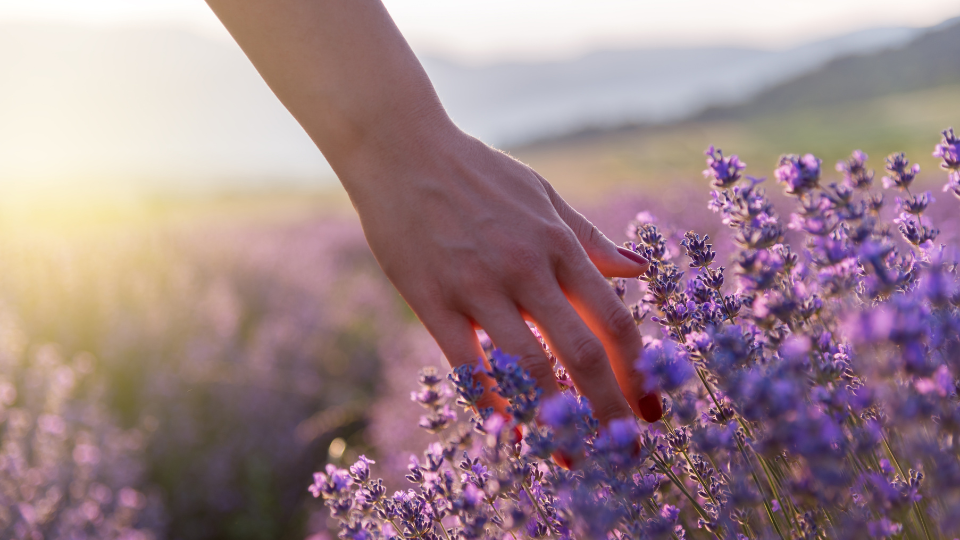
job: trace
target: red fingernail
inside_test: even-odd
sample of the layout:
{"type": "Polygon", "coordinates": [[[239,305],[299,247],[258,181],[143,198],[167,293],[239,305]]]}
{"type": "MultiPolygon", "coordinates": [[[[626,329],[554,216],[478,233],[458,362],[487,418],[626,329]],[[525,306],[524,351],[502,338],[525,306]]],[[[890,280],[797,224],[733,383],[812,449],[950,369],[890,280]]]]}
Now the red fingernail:
{"type": "Polygon", "coordinates": [[[573,466],[573,462],[571,458],[561,451],[558,451],[553,454],[554,461],[561,467],[568,470],[571,470],[573,466]]]}
{"type": "Polygon", "coordinates": [[[514,445],[521,443],[523,439],[522,429],[518,426],[514,426],[512,432],[513,437],[510,443],[514,445]]]}
{"type": "Polygon", "coordinates": [[[650,423],[656,422],[660,420],[663,414],[662,403],[658,393],[650,393],[640,399],[638,403],[638,407],[644,420],[650,423]]]}
{"type": "Polygon", "coordinates": [[[641,446],[639,442],[635,440],[630,446],[631,457],[635,458],[639,458],[641,454],[641,446]]]}
{"type": "Polygon", "coordinates": [[[647,265],[648,261],[640,255],[634,252],[623,247],[617,247],[617,251],[623,256],[638,264],[643,265],[647,265]]]}

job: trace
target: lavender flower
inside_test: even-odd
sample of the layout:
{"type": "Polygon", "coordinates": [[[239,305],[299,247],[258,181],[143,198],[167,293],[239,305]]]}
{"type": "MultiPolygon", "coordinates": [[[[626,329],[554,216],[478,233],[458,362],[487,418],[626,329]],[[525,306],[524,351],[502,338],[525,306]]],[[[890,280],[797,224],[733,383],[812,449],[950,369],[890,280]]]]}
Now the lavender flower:
{"type": "Polygon", "coordinates": [[[960,141],[954,133],[953,127],[942,132],[942,139],[940,143],[935,146],[933,156],[942,159],[941,168],[948,171],[948,183],[944,186],[944,191],[951,191],[960,199],[960,141]]]}
{"type": "Polygon", "coordinates": [[[736,183],[741,177],[741,171],[746,168],[746,164],[740,161],[737,155],[733,155],[728,157],[724,157],[722,151],[711,146],[703,153],[707,156],[707,164],[708,168],[702,172],[704,176],[711,179],[711,186],[722,189],[730,186],[736,183]]]}
{"type": "Polygon", "coordinates": [[[874,176],[873,170],[866,170],[866,161],[869,156],[860,150],[855,150],[847,160],[837,161],[836,170],[843,173],[844,181],[847,185],[855,189],[861,190],[868,189],[872,184],[874,176]]]}
{"type": "Polygon", "coordinates": [[[942,159],[941,167],[946,170],[956,173],[960,168],[960,139],[954,133],[953,128],[948,128],[942,132],[942,139],[940,143],[935,146],[934,156],[942,159]]]}
{"type": "Polygon", "coordinates": [[[920,216],[927,208],[931,204],[936,201],[928,190],[927,192],[916,195],[911,195],[903,199],[897,197],[896,200],[897,209],[901,212],[920,216]]]}
{"type": "Polygon", "coordinates": [[[799,195],[808,192],[818,186],[820,178],[820,169],[821,161],[810,153],[802,156],[794,154],[782,155],[775,173],[775,178],[786,186],[786,192],[791,195],[799,195]]]}
{"type": "Polygon", "coordinates": [[[919,164],[911,165],[903,152],[890,154],[886,159],[886,170],[890,173],[882,178],[883,188],[897,188],[901,190],[907,190],[921,170],[919,164]]]}

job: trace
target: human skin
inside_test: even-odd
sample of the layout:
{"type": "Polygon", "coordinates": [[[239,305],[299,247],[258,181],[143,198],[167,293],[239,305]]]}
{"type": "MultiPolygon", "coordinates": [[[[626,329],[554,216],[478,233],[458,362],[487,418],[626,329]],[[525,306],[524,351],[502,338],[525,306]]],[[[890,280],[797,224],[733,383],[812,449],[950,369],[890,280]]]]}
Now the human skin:
{"type": "MultiPolygon", "coordinates": [[[[634,414],[653,422],[662,415],[659,396],[643,392],[643,376],[633,367],[643,342],[630,314],[604,277],[638,277],[648,266],[641,257],[616,246],[559,196],[547,181],[529,167],[462,132],[447,116],[424,70],[379,0],[206,0],[274,92],[312,138],[338,175],[359,215],[369,246],[389,279],[424,324],[453,366],[474,363],[483,355],[475,329],[483,328],[499,349],[516,356],[548,396],[559,392],[554,373],[540,344],[524,320],[534,322],[602,424],[634,414]]],[[[505,405],[488,391],[486,404],[503,411],[505,405]]]]}

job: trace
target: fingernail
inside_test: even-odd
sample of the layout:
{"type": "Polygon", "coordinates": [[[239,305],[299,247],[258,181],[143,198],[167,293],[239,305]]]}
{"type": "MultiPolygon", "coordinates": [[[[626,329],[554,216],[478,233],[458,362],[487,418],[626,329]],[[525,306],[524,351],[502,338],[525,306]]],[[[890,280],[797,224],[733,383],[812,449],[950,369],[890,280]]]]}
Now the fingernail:
{"type": "Polygon", "coordinates": [[[623,247],[617,247],[617,251],[623,256],[638,264],[647,265],[648,261],[640,255],[634,252],[623,247]]]}
{"type": "Polygon", "coordinates": [[[573,462],[571,458],[561,451],[556,451],[553,455],[554,460],[558,465],[567,470],[571,470],[573,466],[573,462]]]}
{"type": "Polygon", "coordinates": [[[650,423],[656,422],[660,420],[663,414],[661,399],[656,393],[650,393],[640,399],[638,403],[638,407],[644,420],[650,423]]]}
{"type": "Polygon", "coordinates": [[[631,457],[635,458],[639,458],[641,454],[641,446],[639,442],[635,440],[631,443],[630,448],[630,453],[631,457]]]}

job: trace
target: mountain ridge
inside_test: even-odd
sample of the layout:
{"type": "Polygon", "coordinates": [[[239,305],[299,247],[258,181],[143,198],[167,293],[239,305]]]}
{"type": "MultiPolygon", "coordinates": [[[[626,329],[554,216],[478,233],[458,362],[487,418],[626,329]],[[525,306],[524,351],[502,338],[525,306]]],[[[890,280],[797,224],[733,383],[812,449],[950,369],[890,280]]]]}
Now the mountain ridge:
{"type": "MultiPolygon", "coordinates": [[[[312,142],[274,96],[235,44],[213,40],[180,28],[144,27],[101,29],[55,25],[0,25],[0,30],[0,192],[17,185],[53,190],[65,175],[77,178],[77,186],[132,185],[158,191],[284,186],[303,187],[331,184],[335,177],[312,142]]],[[[906,28],[871,29],[782,51],[729,48],[658,49],[599,51],[568,61],[536,64],[508,63],[469,67],[426,56],[422,60],[452,118],[467,131],[494,145],[508,146],[593,125],[609,128],[630,119],[666,121],[683,117],[708,102],[732,102],[747,91],[775,83],[791,73],[811,69],[844,51],[884,48],[909,42],[919,30],[906,28]]]]}
{"type": "Polygon", "coordinates": [[[823,106],[940,86],[960,81],[960,16],[931,28],[903,47],[879,51],[871,54],[845,56],[832,60],[816,70],[782,82],[760,93],[743,103],[732,106],[709,108],[693,116],[693,120],[729,120],[770,113],[781,109],[823,106]]]}

